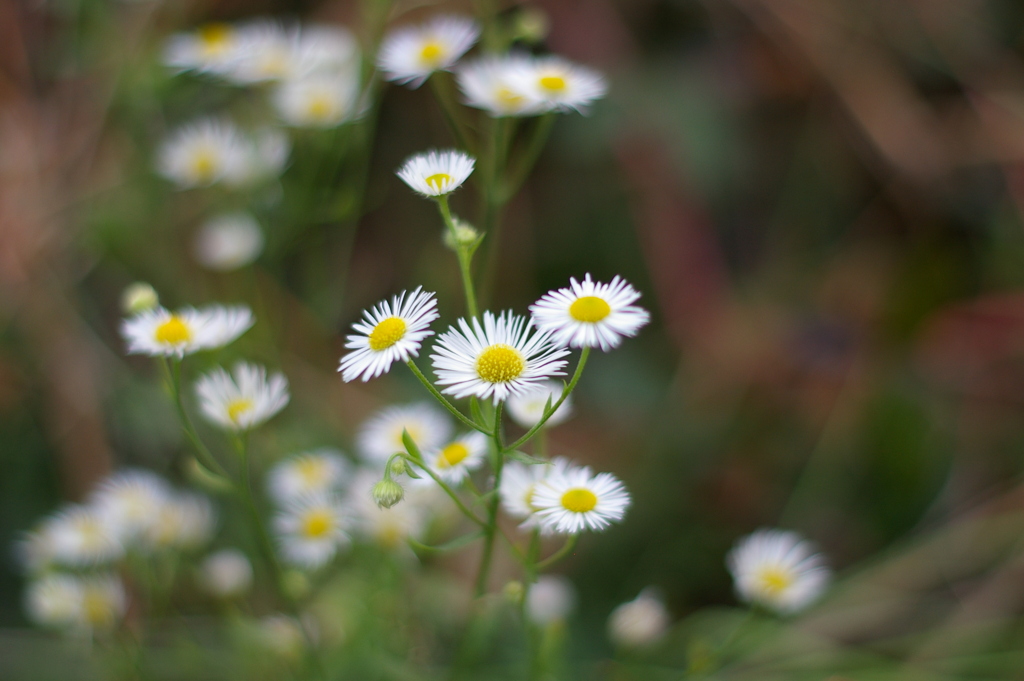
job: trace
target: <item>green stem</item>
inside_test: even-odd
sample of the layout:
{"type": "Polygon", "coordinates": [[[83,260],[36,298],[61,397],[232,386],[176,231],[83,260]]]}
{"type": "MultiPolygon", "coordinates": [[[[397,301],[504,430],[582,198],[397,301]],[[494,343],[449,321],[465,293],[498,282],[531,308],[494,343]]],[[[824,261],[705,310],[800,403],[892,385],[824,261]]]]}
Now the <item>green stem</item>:
{"type": "Polygon", "coordinates": [[[435,399],[437,399],[441,404],[461,422],[468,427],[483,433],[490,435],[490,432],[464,415],[447,400],[430,382],[419,369],[417,365],[410,359],[406,363],[414,374],[427,389],[435,399]]]}
{"type": "Polygon", "coordinates": [[[516,167],[509,177],[503,189],[502,198],[505,202],[515,195],[535,165],[551,133],[557,114],[549,113],[541,117],[534,128],[527,143],[526,148],[516,167]]]}
{"type": "MultiPolygon", "coordinates": [[[[478,597],[486,593],[487,585],[493,553],[494,538],[497,526],[497,517],[500,495],[495,494],[491,500],[488,509],[488,517],[485,532],[483,552],[476,581],[476,593],[478,597]]],[[[500,489],[504,460],[504,446],[502,442],[501,431],[503,403],[498,403],[495,414],[495,426],[492,435],[496,456],[494,464],[494,490],[500,489]]]]}
{"type": "Polygon", "coordinates": [[[429,79],[435,98],[439,104],[446,122],[450,129],[458,146],[470,153],[475,156],[473,145],[471,145],[468,137],[465,133],[464,128],[460,121],[449,81],[440,73],[435,73],[429,79]]]}
{"type": "Polygon", "coordinates": [[[417,461],[410,456],[402,455],[405,459],[427,473],[442,489],[452,500],[464,515],[478,525],[486,529],[485,523],[463,503],[456,493],[423,462],[417,461]]]}
{"type": "Polygon", "coordinates": [[[235,441],[241,460],[241,479],[238,485],[238,492],[251,516],[256,530],[259,547],[275,584],[275,588],[285,601],[292,604],[292,599],[284,590],[283,572],[278,561],[270,538],[257,506],[251,482],[250,460],[247,436],[242,436],[235,441]]]}
{"type": "Polygon", "coordinates": [[[509,450],[516,450],[531,439],[544,425],[547,421],[557,410],[573,391],[581,376],[589,355],[590,347],[584,347],[572,379],[563,392],[559,399],[553,404],[549,410],[529,431],[507,448],[509,450]]]}
{"type": "Polygon", "coordinates": [[[478,314],[477,302],[473,283],[471,267],[472,255],[468,248],[460,243],[450,211],[447,195],[437,196],[437,203],[443,220],[451,236],[456,249],[467,307],[467,313],[472,318],[476,318],[478,314]]]}
{"type": "Polygon", "coordinates": [[[579,534],[574,534],[569,536],[563,547],[543,561],[536,562],[536,570],[540,571],[559,561],[571,552],[575,547],[579,534]]]}
{"type": "Polygon", "coordinates": [[[168,365],[166,358],[162,358],[162,365],[183,430],[197,454],[197,459],[208,471],[212,475],[220,477],[230,482],[230,476],[226,470],[216,459],[202,441],[184,407],[181,391],[181,360],[176,358],[168,365]]]}

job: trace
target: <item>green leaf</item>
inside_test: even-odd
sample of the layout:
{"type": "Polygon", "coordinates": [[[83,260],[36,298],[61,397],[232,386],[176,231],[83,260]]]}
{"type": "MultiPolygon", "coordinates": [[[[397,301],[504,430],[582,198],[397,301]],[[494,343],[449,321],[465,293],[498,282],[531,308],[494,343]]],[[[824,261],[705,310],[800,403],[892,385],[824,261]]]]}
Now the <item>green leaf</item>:
{"type": "Polygon", "coordinates": [[[422,457],[417,445],[408,433],[406,429],[403,428],[402,437],[402,441],[411,458],[415,461],[422,462],[422,457]]]}
{"type": "Polygon", "coordinates": [[[470,403],[471,415],[474,421],[488,431],[493,430],[493,426],[485,417],[481,408],[478,398],[472,397],[470,403]]]}
{"type": "Polygon", "coordinates": [[[518,450],[505,452],[505,456],[509,459],[530,465],[547,464],[551,462],[546,459],[538,458],[518,450]]]}

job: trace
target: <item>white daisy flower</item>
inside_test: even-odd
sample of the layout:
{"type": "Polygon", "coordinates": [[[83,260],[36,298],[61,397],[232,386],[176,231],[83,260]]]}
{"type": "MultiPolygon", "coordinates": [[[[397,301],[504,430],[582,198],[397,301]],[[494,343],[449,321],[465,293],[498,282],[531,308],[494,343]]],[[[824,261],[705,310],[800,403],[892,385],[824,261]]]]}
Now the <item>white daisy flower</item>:
{"type": "Polygon", "coordinates": [[[174,131],[163,143],[158,151],[157,166],[158,172],[182,188],[206,186],[222,181],[237,185],[248,173],[247,165],[251,158],[251,147],[239,129],[228,121],[209,118],[187,124],[174,131]]]}
{"type": "Polygon", "coordinates": [[[331,128],[355,119],[360,113],[359,100],[360,92],[357,74],[343,73],[338,74],[328,73],[316,74],[283,82],[274,93],[273,102],[279,117],[286,125],[302,128],[331,128]]]}
{"type": "Polygon", "coordinates": [[[127,354],[144,354],[152,356],[175,356],[179,357],[199,351],[222,347],[233,341],[252,326],[254,322],[250,309],[243,306],[227,307],[215,305],[200,309],[187,307],[172,313],[165,308],[159,307],[144,311],[124,321],[121,327],[121,333],[128,343],[127,354]]]}
{"type": "Polygon", "coordinates": [[[653,589],[648,588],[641,592],[636,599],[620,605],[611,612],[608,621],[608,635],[614,644],[627,648],[640,648],[652,645],[662,638],[671,624],[671,616],[662,600],[653,589]]]}
{"type": "Polygon", "coordinates": [[[390,508],[381,508],[372,500],[371,489],[380,479],[380,471],[362,470],[355,475],[347,496],[346,503],[353,516],[354,531],[360,536],[387,550],[394,550],[404,548],[408,538],[421,540],[426,532],[432,513],[428,500],[430,493],[426,489],[418,487],[409,489],[404,500],[390,508]]]}
{"type": "Polygon", "coordinates": [[[588,273],[582,282],[570,277],[570,287],[549,292],[529,308],[538,328],[551,334],[555,343],[565,347],[600,347],[605,352],[618,346],[623,337],[635,335],[640,328],[648,323],[650,317],[647,311],[633,304],[641,295],[631,286],[616,275],[609,284],[593,282],[588,273]]]}
{"type": "Polygon", "coordinates": [[[42,530],[43,535],[50,544],[48,553],[55,563],[70,567],[83,567],[112,562],[121,558],[124,553],[124,547],[118,536],[117,529],[92,507],[73,505],[65,508],[46,521],[42,530]]]}
{"type": "Polygon", "coordinates": [[[196,391],[203,414],[212,423],[228,430],[243,431],[251,429],[267,421],[287,405],[289,398],[287,380],[281,373],[274,373],[268,377],[265,368],[240,361],[234,366],[234,378],[220,367],[197,380],[196,391]]]}
{"type": "Polygon", "coordinates": [[[274,526],[278,535],[284,559],[290,564],[309,569],[316,569],[328,563],[342,547],[348,544],[347,525],[344,509],[335,496],[326,494],[306,496],[289,502],[284,509],[274,520],[274,526]]]}
{"type": "Polygon", "coordinates": [[[443,480],[447,483],[455,485],[460,483],[474,470],[480,467],[488,448],[488,438],[482,433],[474,431],[463,435],[441,447],[422,454],[428,466],[443,480]]]}
{"type": "Polygon", "coordinates": [[[415,191],[425,196],[435,197],[449,194],[461,186],[473,171],[475,160],[463,152],[454,150],[439,151],[433,150],[409,157],[396,174],[415,191]]]}
{"type": "Polygon", "coordinates": [[[436,300],[433,292],[424,292],[419,287],[406,297],[406,291],[392,298],[390,302],[382,301],[372,309],[364,311],[363,320],[354,324],[353,329],[359,333],[346,336],[346,347],[353,350],[342,358],[339,369],[345,382],[361,378],[364,382],[387,372],[395,361],[405,361],[418,356],[421,342],[433,333],[428,327],[438,316],[436,300]]]}
{"type": "Polygon", "coordinates": [[[256,20],[241,26],[237,31],[234,59],[223,72],[224,77],[242,85],[262,82],[300,78],[311,74],[342,70],[355,71],[358,67],[358,51],[355,39],[350,32],[340,27],[328,26],[316,26],[300,28],[286,28],[274,21],[256,20]]]}
{"type": "Polygon", "coordinates": [[[192,32],[178,33],[171,36],[165,43],[162,60],[166,66],[184,71],[191,70],[202,72],[224,73],[237,58],[237,49],[239,44],[237,28],[227,23],[209,23],[192,32]]]}
{"type": "Polygon", "coordinates": [[[59,628],[68,628],[82,621],[83,591],[80,578],[68,574],[50,573],[32,581],[27,585],[25,593],[25,610],[29,619],[40,626],[59,628]]]}
{"type": "Polygon", "coordinates": [[[92,631],[110,631],[118,624],[127,612],[128,598],[124,585],[120,578],[113,574],[99,574],[82,577],[79,581],[82,589],[80,619],[75,624],[80,628],[92,631]]]}
{"type": "Polygon", "coordinates": [[[290,141],[286,134],[281,131],[272,129],[263,129],[253,133],[248,141],[246,170],[228,179],[228,183],[234,186],[250,185],[267,181],[280,175],[286,165],[291,149],[290,141]]]}
{"type": "Polygon", "coordinates": [[[559,456],[546,464],[526,464],[514,461],[506,463],[503,469],[502,478],[498,491],[503,509],[511,516],[524,521],[520,527],[530,528],[539,526],[535,514],[539,509],[532,500],[538,485],[552,475],[563,472],[569,465],[568,460],[559,456]]]}
{"type": "Polygon", "coordinates": [[[210,500],[204,496],[190,493],[177,493],[163,504],[157,519],[148,529],[146,539],[149,546],[156,548],[168,548],[188,551],[200,548],[211,540],[216,526],[216,514],[210,500]]]}
{"type": "Polygon", "coordinates": [[[357,444],[360,453],[367,462],[383,464],[394,454],[406,451],[401,437],[404,429],[409,435],[421,452],[435,449],[447,441],[452,432],[452,424],[447,414],[431,403],[421,402],[407,405],[387,407],[363,424],[357,436],[357,444]]]}
{"type": "Polygon", "coordinates": [[[200,565],[200,581],[203,586],[211,595],[221,598],[231,598],[243,595],[251,588],[253,581],[253,568],[245,554],[235,549],[222,549],[206,557],[200,565]]]}
{"type": "Polygon", "coordinates": [[[435,71],[449,69],[476,41],[480,34],[480,27],[474,20],[457,16],[439,16],[420,26],[399,28],[388,33],[383,40],[378,55],[378,64],[387,80],[409,85],[414,88],[418,87],[435,71]]]}
{"type": "Polygon", "coordinates": [[[829,582],[830,573],[821,554],[815,552],[813,546],[794,532],[769,529],[762,529],[740,540],[728,555],[727,564],[735,583],[735,589],[741,600],[764,606],[781,613],[791,613],[803,609],[820,596],[829,582]]]}
{"type": "Polygon", "coordinates": [[[334,25],[304,25],[301,30],[295,45],[296,67],[292,78],[299,78],[322,73],[348,73],[357,81],[360,68],[360,59],[358,42],[353,34],[345,28],[334,25]]]}
{"type": "Polygon", "coordinates": [[[574,110],[582,112],[595,100],[604,97],[607,92],[607,83],[603,76],[598,72],[556,56],[536,58],[512,75],[517,88],[530,92],[532,96],[541,101],[544,109],[565,112],[574,110]]]}
{"type": "Polygon", "coordinates": [[[216,216],[205,222],[196,234],[192,251],[197,261],[206,268],[217,271],[229,271],[238,269],[255,261],[262,251],[264,244],[263,234],[257,221],[247,213],[229,213],[216,216]]]}
{"type": "Polygon", "coordinates": [[[172,494],[170,486],[161,478],[155,474],[144,470],[125,470],[112,475],[102,482],[90,498],[91,505],[109,527],[113,529],[122,542],[130,542],[144,534],[158,521],[162,508],[172,494]]]}
{"type": "Polygon", "coordinates": [[[548,334],[535,331],[532,321],[508,311],[497,318],[490,312],[484,312],[483,322],[474,318],[470,324],[464,319],[458,320],[459,330],[454,327],[440,336],[431,356],[438,384],[446,387],[441,391],[457,398],[473,395],[482,399],[493,399],[495,405],[513,395],[526,393],[544,379],[565,374],[561,370],[567,363],[560,358],[568,354],[567,350],[554,347],[548,334]]]}
{"type": "MultiPolygon", "coordinates": [[[[532,428],[539,422],[549,401],[551,405],[557,403],[563,393],[563,385],[554,381],[541,381],[530,391],[510,397],[506,403],[506,410],[514,422],[526,429],[532,428]]],[[[562,423],[572,415],[572,398],[570,394],[544,424],[546,428],[562,423]]]]}
{"type": "Polygon", "coordinates": [[[576,606],[576,591],[570,580],[563,576],[557,575],[543,575],[530,587],[525,604],[526,616],[534,623],[542,626],[566,620],[576,606]]]}
{"type": "Polygon", "coordinates": [[[304,496],[340,491],[351,472],[351,464],[336,450],[324,449],[292,455],[274,465],[268,473],[267,484],[269,495],[280,505],[304,496]]]}
{"type": "Polygon", "coordinates": [[[605,530],[611,523],[621,521],[630,503],[630,497],[622,483],[610,473],[601,473],[594,475],[589,467],[571,467],[547,477],[535,489],[531,502],[537,509],[536,514],[541,526],[558,533],[573,534],[586,530],[605,530]]]}
{"type": "Polygon", "coordinates": [[[532,116],[541,112],[544,108],[542,100],[537,97],[535,89],[523,87],[523,79],[519,74],[530,68],[531,58],[524,55],[512,54],[501,56],[489,56],[469,62],[460,67],[456,73],[457,81],[468,106],[484,110],[496,117],[532,116]]]}

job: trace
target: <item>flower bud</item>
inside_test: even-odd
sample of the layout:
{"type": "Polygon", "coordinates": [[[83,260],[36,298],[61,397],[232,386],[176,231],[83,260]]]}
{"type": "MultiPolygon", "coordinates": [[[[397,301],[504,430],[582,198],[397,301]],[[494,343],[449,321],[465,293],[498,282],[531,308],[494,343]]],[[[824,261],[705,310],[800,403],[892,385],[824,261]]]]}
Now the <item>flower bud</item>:
{"type": "Polygon", "coordinates": [[[480,233],[468,223],[453,217],[454,235],[451,230],[444,231],[444,243],[450,249],[456,251],[462,248],[468,248],[474,246],[480,237],[480,233]]]}
{"type": "Polygon", "coordinates": [[[159,303],[159,298],[157,293],[153,287],[149,284],[144,282],[135,282],[124,289],[121,300],[122,310],[128,314],[136,314],[156,307],[159,303]]]}
{"type": "Polygon", "coordinates": [[[514,605],[519,605],[522,601],[525,591],[524,586],[521,581],[514,580],[505,584],[503,591],[504,598],[514,605]]]}
{"type": "Polygon", "coordinates": [[[400,476],[408,472],[408,468],[405,460],[399,457],[395,457],[390,464],[390,473],[395,476],[400,476]]]}
{"type": "Polygon", "coordinates": [[[550,21],[548,15],[543,11],[537,8],[525,8],[519,12],[515,20],[514,29],[517,38],[529,43],[540,43],[547,36],[550,29],[550,21]]]}
{"type": "Polygon", "coordinates": [[[670,615],[660,598],[651,589],[646,589],[634,600],[618,606],[610,615],[608,621],[608,634],[610,639],[619,646],[630,648],[640,648],[654,644],[663,636],[670,623],[670,615]]]}
{"type": "Polygon", "coordinates": [[[390,479],[386,478],[375,484],[372,490],[372,497],[379,507],[384,508],[390,508],[401,501],[404,497],[405,491],[403,487],[399,484],[390,479]]]}

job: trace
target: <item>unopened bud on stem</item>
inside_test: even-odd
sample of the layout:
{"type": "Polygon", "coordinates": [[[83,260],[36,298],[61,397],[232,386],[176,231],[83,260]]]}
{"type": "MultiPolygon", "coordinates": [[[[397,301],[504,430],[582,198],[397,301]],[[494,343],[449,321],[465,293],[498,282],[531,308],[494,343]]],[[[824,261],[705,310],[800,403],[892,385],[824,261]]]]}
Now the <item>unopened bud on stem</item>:
{"type": "Polygon", "coordinates": [[[405,492],[402,486],[389,478],[385,478],[375,484],[372,490],[372,497],[379,507],[384,508],[390,508],[401,501],[404,497],[405,492]]]}

